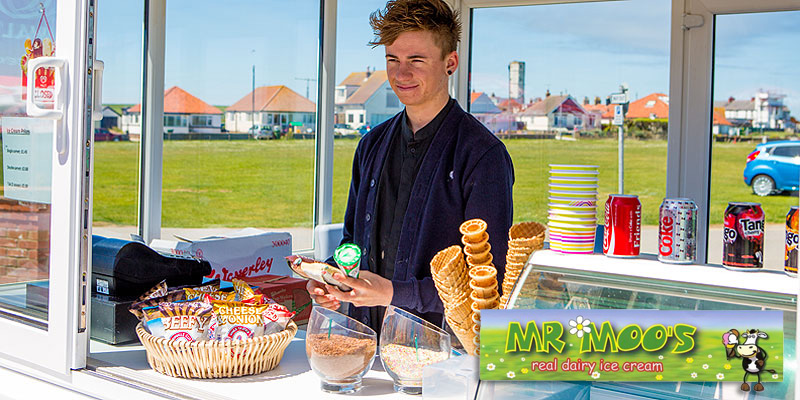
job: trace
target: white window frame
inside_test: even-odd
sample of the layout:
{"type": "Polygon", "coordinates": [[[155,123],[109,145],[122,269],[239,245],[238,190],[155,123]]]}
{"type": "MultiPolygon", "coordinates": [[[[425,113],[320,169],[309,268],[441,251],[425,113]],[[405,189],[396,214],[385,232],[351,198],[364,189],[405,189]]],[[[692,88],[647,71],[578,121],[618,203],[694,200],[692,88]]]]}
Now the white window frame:
{"type": "Polygon", "coordinates": [[[65,64],[57,73],[63,72],[62,88],[64,101],[63,116],[53,121],[52,177],[50,211],[50,238],[48,316],[45,322],[4,308],[0,313],[0,330],[2,337],[0,344],[0,366],[38,376],[49,381],[66,381],[70,379],[72,368],[84,368],[88,346],[88,329],[89,301],[87,260],[92,257],[87,243],[90,237],[90,205],[89,191],[83,192],[91,184],[85,171],[91,150],[91,113],[87,109],[87,102],[91,101],[91,80],[86,71],[93,66],[87,58],[89,36],[87,32],[91,29],[93,38],[96,32],[90,16],[94,11],[87,0],[59,0],[56,11],[56,57],[65,60],[65,64]]]}

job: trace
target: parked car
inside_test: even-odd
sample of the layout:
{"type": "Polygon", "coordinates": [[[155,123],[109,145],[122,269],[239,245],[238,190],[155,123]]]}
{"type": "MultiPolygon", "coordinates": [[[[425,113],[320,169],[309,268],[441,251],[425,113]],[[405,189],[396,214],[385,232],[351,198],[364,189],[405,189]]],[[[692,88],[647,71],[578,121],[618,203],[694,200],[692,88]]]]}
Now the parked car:
{"type": "Polygon", "coordinates": [[[258,140],[265,139],[269,140],[270,139],[279,139],[281,135],[277,132],[275,130],[271,129],[267,126],[257,126],[250,127],[249,132],[253,138],[258,140]]]}
{"type": "Polygon", "coordinates": [[[94,134],[94,142],[103,141],[125,141],[129,139],[127,134],[116,134],[112,132],[106,128],[96,128],[94,134]]]}
{"type": "Polygon", "coordinates": [[[334,125],[334,133],[337,135],[344,135],[355,134],[357,130],[350,128],[349,124],[340,123],[334,125]]]}
{"type": "Polygon", "coordinates": [[[371,127],[367,125],[363,125],[357,129],[358,133],[362,136],[369,132],[371,129],[371,127]]]}
{"type": "Polygon", "coordinates": [[[776,141],[760,144],[747,156],[747,161],[743,174],[745,183],[750,186],[756,195],[763,196],[779,193],[783,191],[798,191],[800,176],[800,141],[776,141]]]}

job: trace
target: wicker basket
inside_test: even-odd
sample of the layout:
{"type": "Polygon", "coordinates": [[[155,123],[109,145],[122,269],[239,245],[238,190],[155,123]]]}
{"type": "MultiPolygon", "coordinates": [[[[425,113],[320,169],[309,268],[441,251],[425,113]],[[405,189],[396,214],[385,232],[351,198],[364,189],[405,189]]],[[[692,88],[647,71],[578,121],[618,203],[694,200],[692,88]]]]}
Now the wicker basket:
{"type": "Polygon", "coordinates": [[[153,336],[146,331],[140,322],[136,328],[136,332],[147,353],[147,361],[155,371],[169,376],[187,378],[227,378],[261,373],[275,368],[279,363],[287,347],[297,333],[298,326],[291,320],[284,331],[251,339],[233,341],[171,342],[166,339],[153,336]]]}

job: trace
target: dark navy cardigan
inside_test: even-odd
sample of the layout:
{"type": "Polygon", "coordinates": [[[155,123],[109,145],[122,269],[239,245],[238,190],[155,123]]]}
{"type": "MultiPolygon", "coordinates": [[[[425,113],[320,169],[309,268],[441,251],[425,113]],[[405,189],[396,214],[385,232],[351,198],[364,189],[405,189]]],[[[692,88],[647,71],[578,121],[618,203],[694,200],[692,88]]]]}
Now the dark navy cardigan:
{"type": "MultiPolygon", "coordinates": [[[[456,103],[447,115],[424,158],[413,186],[401,231],[392,281],[394,292],[391,304],[415,313],[432,322],[442,320],[443,307],[431,277],[430,262],[437,252],[453,245],[462,245],[459,227],[464,220],[480,218],[487,222],[494,265],[498,268],[498,282],[502,284],[507,249],[508,231],[512,223],[513,211],[512,188],[514,181],[513,165],[504,144],[471,115],[467,113],[456,103]]],[[[360,140],[354,156],[352,178],[344,222],[343,243],[357,243],[364,251],[361,269],[374,269],[366,260],[371,256],[370,237],[375,234],[374,225],[378,184],[392,135],[399,134],[402,112],[373,129],[360,140]]],[[[350,315],[370,326],[370,313],[368,307],[350,307],[350,315]]]]}

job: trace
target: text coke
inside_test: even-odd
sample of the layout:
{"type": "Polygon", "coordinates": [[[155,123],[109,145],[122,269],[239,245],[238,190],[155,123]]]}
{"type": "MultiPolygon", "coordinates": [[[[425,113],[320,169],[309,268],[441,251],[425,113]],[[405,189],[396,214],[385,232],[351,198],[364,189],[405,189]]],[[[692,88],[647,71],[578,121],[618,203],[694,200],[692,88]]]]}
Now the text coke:
{"type": "Polygon", "coordinates": [[[731,202],[725,210],[724,219],[723,246],[723,265],[728,268],[742,270],[757,270],[763,268],[764,223],[765,217],[762,207],[759,203],[738,202],[731,202]]]}
{"type": "Polygon", "coordinates": [[[611,194],[605,204],[605,222],[603,246],[603,251],[607,256],[614,257],[634,257],[639,255],[640,251],[641,223],[641,204],[637,196],[631,195],[611,194]]]}
{"type": "Polygon", "coordinates": [[[658,258],[661,262],[677,264],[690,264],[696,260],[696,240],[697,206],[693,200],[686,198],[665,198],[660,207],[659,213],[658,258]]]}

